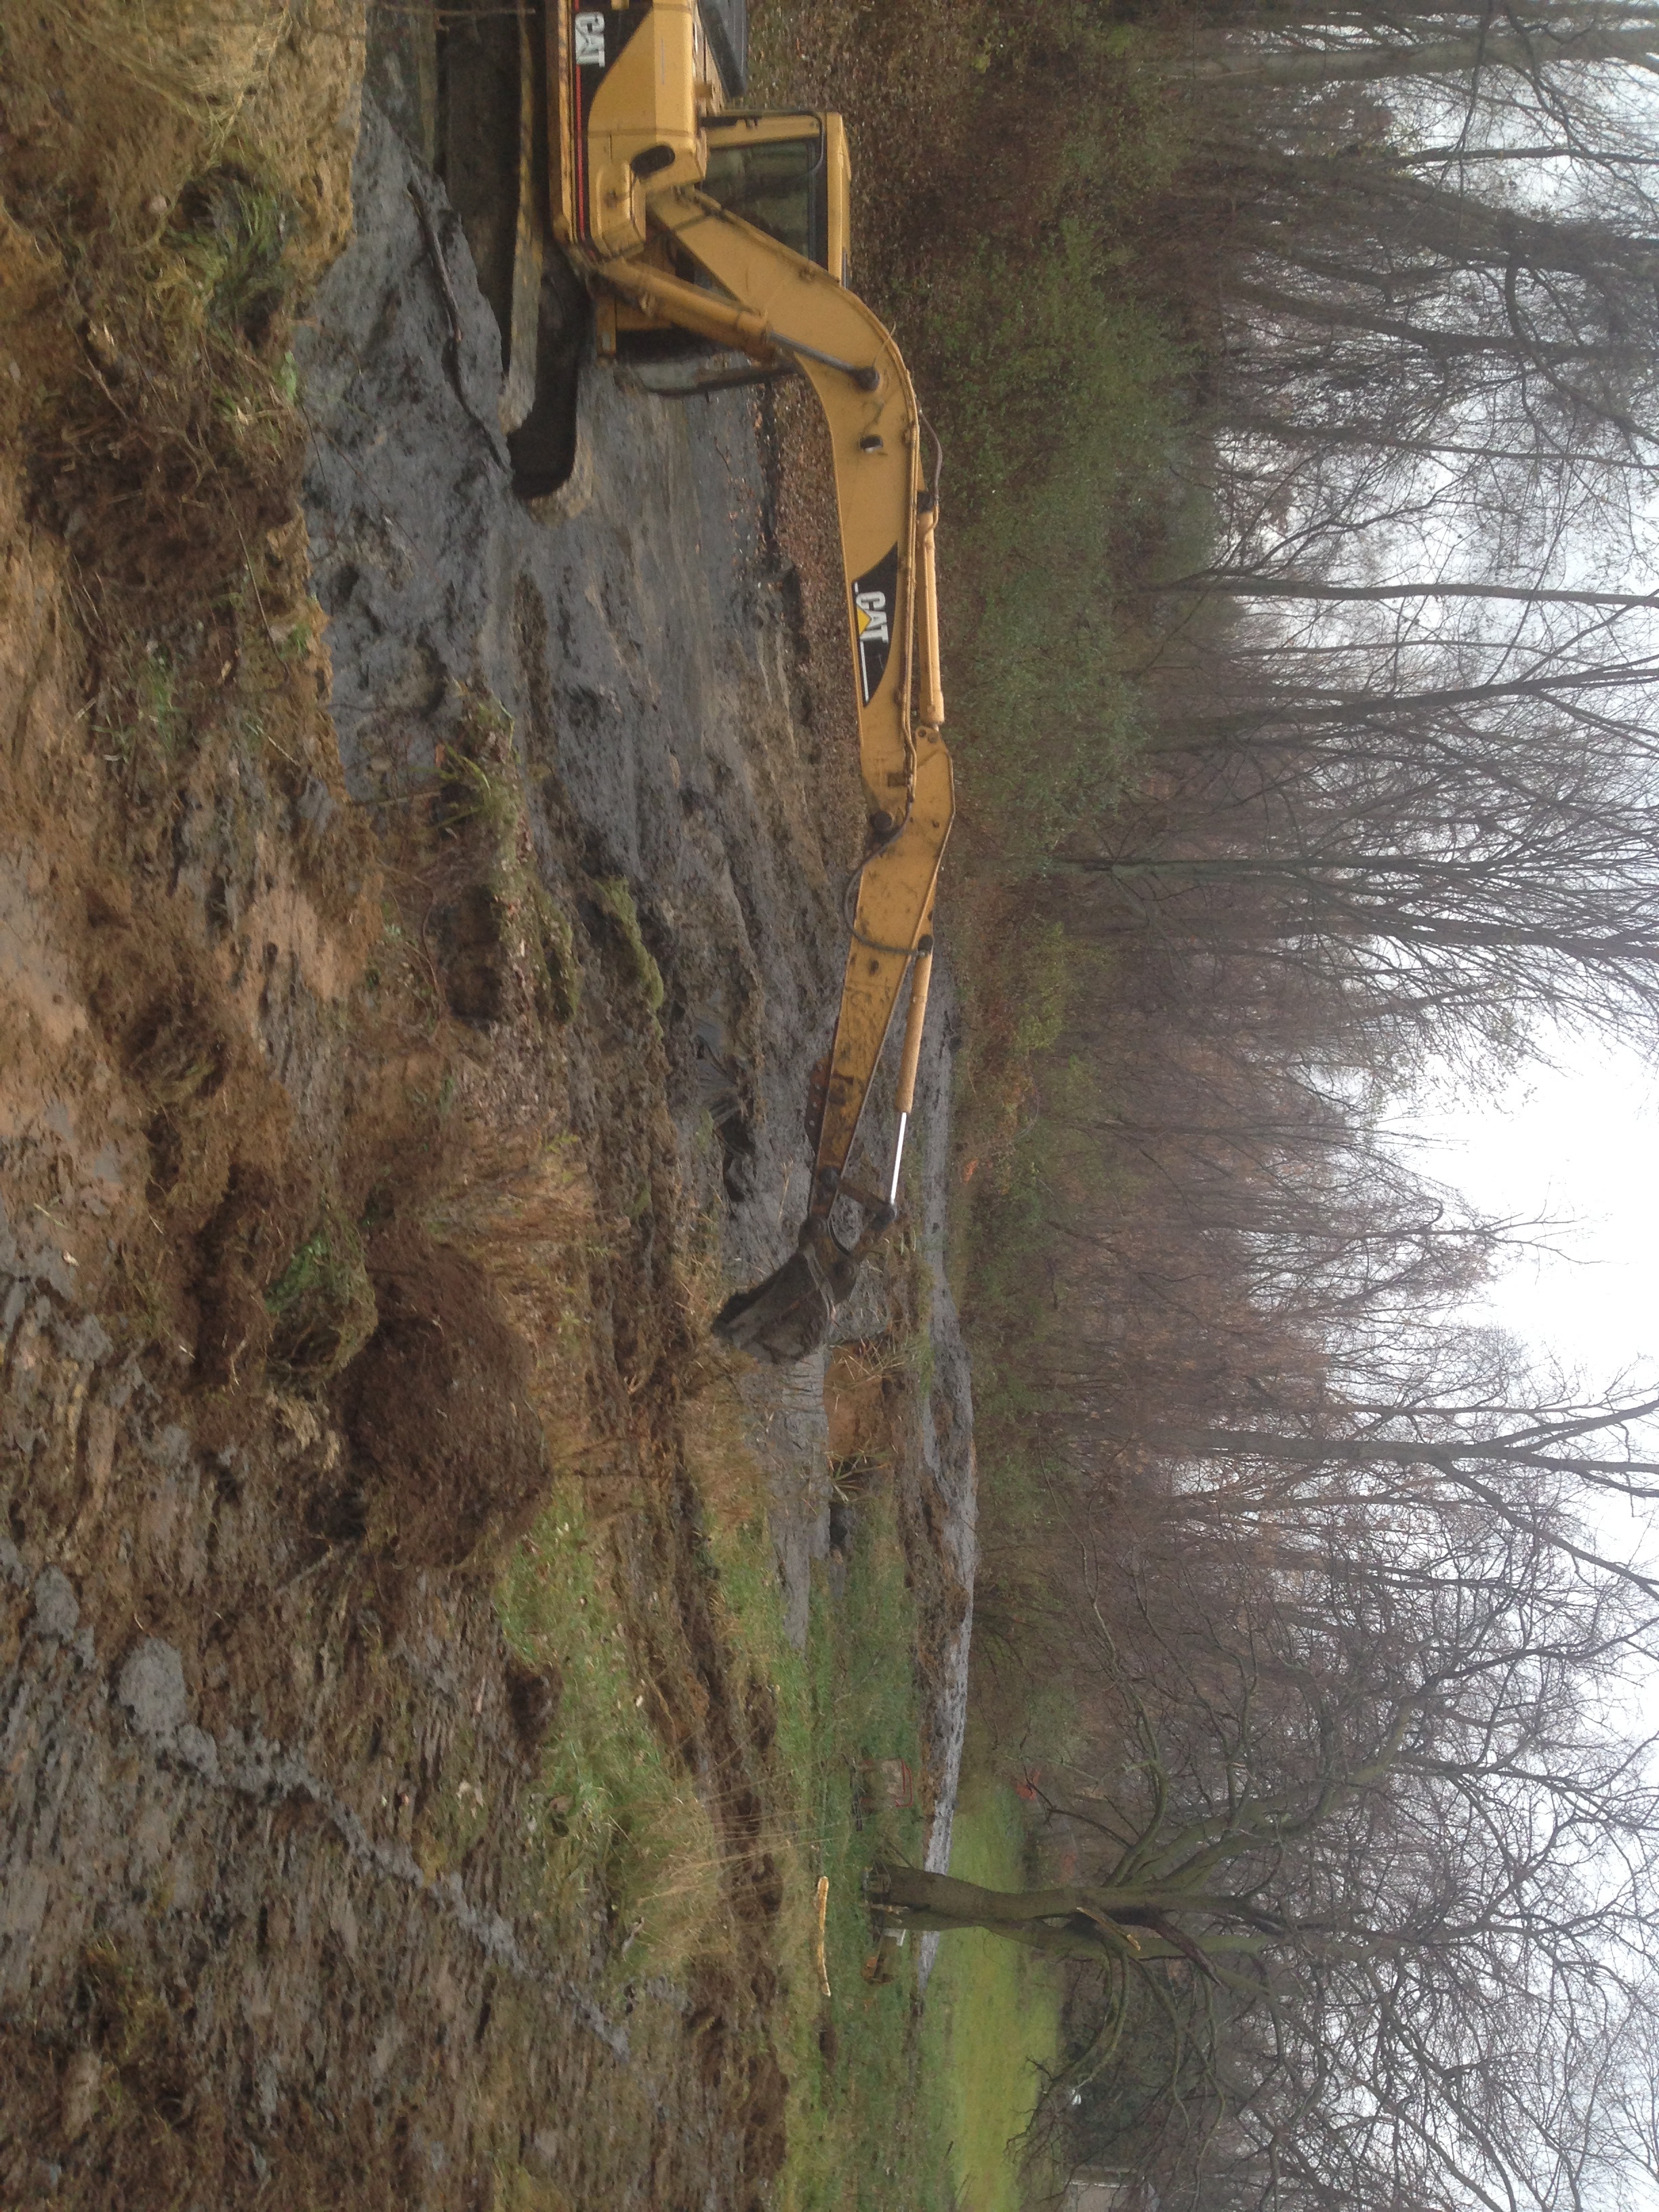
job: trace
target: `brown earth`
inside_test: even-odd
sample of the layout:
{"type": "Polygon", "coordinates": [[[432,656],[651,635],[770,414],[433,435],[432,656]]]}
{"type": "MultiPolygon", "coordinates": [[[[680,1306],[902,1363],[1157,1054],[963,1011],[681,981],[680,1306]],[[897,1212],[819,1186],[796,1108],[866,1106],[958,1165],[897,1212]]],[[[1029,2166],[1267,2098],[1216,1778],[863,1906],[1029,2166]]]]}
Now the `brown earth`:
{"type": "MultiPolygon", "coordinates": [[[[0,2201],[97,2206],[737,2207],[765,2202],[783,2155],[786,2082],[773,2038],[780,1970],[774,1720],[712,1611],[683,1407],[709,1375],[702,1330],[724,1288],[787,1249],[797,1077],[830,1012],[848,808],[817,773],[838,741],[813,705],[753,405],[734,398],[711,436],[597,392],[586,492],[559,532],[426,485],[495,370],[474,290],[464,362],[450,375],[396,136],[356,107],[365,26],[353,4],[152,6],[142,26],[104,0],[57,0],[5,25],[0,122],[0,2201]],[[493,1577],[556,1477],[581,1479],[604,1583],[666,1753],[720,1827],[724,1954],[634,1982],[603,1885],[550,1892],[524,1837],[561,1674],[507,1648],[493,1577]],[[732,566],[712,647],[675,645],[719,562],[732,566]],[[503,546],[488,603],[458,613],[484,539],[503,546]],[[311,300],[350,226],[356,154],[359,259],[311,300]],[[409,492],[374,473],[413,423],[409,492]],[[456,514],[454,549],[420,538],[435,509],[456,514]],[[672,508],[655,551],[642,522],[652,497],[672,508]]],[[[751,1376],[742,1385],[785,1499],[823,1460],[823,1423],[751,1376]]],[[[825,1540],[816,1505],[784,1565],[798,1581],[825,1540]]]]}

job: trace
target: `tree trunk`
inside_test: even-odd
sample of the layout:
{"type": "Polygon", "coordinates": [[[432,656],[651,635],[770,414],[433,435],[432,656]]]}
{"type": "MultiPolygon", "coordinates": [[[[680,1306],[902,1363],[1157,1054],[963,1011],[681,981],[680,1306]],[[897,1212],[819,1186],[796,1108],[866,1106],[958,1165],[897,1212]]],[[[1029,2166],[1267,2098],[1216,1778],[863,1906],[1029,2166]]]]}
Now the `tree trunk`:
{"type": "Polygon", "coordinates": [[[1194,67],[1177,67],[1170,73],[1203,83],[1288,88],[1468,75],[1486,69],[1504,68],[1531,78],[1552,64],[1617,63],[1654,70],[1659,32],[1651,27],[1621,30],[1589,29],[1568,40],[1548,35],[1528,38],[1477,31],[1467,36],[1431,40],[1272,52],[1243,44],[1209,57],[1194,67]]]}
{"type": "Polygon", "coordinates": [[[1623,593],[1474,581],[1437,580],[1372,586],[1345,585],[1283,576],[1253,576],[1242,571],[1191,576],[1143,587],[1153,593],[1176,592],[1243,598],[1277,598],[1321,603],[1380,603],[1413,599],[1473,599],[1610,609],[1659,608],[1659,593],[1623,593]]]}

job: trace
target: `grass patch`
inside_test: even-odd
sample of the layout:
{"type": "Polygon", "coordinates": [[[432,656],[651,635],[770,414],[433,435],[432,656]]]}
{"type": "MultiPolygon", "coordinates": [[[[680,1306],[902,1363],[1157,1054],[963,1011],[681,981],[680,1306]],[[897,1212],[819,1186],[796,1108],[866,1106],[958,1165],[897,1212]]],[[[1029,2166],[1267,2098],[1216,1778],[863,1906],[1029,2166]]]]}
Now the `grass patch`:
{"type": "Polygon", "coordinates": [[[170,241],[191,280],[210,321],[244,337],[257,349],[264,345],[276,320],[286,305],[292,280],[284,261],[294,226],[294,212],[279,192],[237,167],[225,166],[187,184],[179,199],[170,241]]]}
{"type": "MultiPolygon", "coordinates": [[[[878,1492],[863,1509],[839,1604],[824,1580],[815,1588],[807,1662],[803,1670],[805,1796],[803,1811],[804,1873],[830,1881],[825,1957],[832,1997],[823,2001],[808,1960],[794,1967],[791,1983],[789,2155],[780,2198],[788,2212],[884,2212],[897,2201],[914,2212],[943,2212],[951,2201],[943,2157],[945,2141],[935,2099],[924,2087],[921,2026],[914,2008],[914,1948],[908,1950],[899,1978],[884,1987],[866,1983],[862,1969],[875,1946],[861,1892],[866,1871],[877,1857],[921,1856],[924,1827],[919,1812],[886,1809],[854,1815],[859,1759],[900,1755],[916,1765],[917,1713],[913,1663],[915,1622],[892,1498],[878,1492]]],[[[805,1933],[811,1917],[804,1900],[798,1923],[805,1933]]]]}
{"type": "Polygon", "coordinates": [[[538,1012],[544,1021],[561,1026],[573,1019],[581,995],[582,973],[573,924],[540,876],[528,826],[526,791],[510,713],[485,685],[456,684],[459,714],[452,738],[437,749],[437,802],[432,820],[443,838],[469,847],[480,871],[481,909],[489,931],[509,957],[525,962],[538,1012]]]}
{"type": "Polygon", "coordinates": [[[452,829],[475,823],[497,851],[501,866],[512,866],[526,806],[514,739],[513,718],[488,687],[459,684],[455,686],[459,710],[454,738],[439,750],[438,766],[442,826],[452,829]]]}
{"type": "MultiPolygon", "coordinates": [[[[940,2100],[962,2212],[1017,2212],[1024,2200],[1018,2139],[1030,2120],[1039,2081],[1033,2064],[1055,2065],[1060,2053],[1061,1990],[1054,1970],[1012,1943],[974,1929],[945,1936],[928,1990],[923,2044],[925,2062],[940,2100]]],[[[981,1779],[970,1780],[956,1812],[951,1871],[991,1887],[1023,1887],[1025,1829],[1013,1790],[981,1779]]]]}
{"type": "Polygon", "coordinates": [[[665,1002],[665,990],[659,968],[643,938],[637,907],[625,877],[590,878],[590,889],[595,902],[615,926],[623,945],[631,972],[649,1013],[657,1014],[665,1002]]]}
{"type": "Polygon", "coordinates": [[[721,1948],[727,1910],[721,1889],[721,1856],[714,1822],[690,1780],[672,1769],[647,1707],[654,1689],[636,1673],[609,1579],[603,1538],[586,1510],[580,1482],[567,1478],[555,1483],[550,1504],[512,1555],[498,1589],[497,1610],[507,1643],[521,1660],[562,1677],[558,1714],[527,1806],[524,1836],[551,1911],[599,1892],[618,1936],[611,1960],[618,1972],[682,1973],[697,1954],[721,1948]]]}
{"type": "Polygon", "coordinates": [[[1022,1136],[1037,1119],[1037,1064],[1057,1045],[1085,966],[1098,966],[1099,957],[1075,945],[1059,920],[1034,921],[1024,900],[987,888],[966,916],[969,942],[963,971],[969,1014],[968,1079],[962,1084],[957,1117],[966,1183],[981,1179],[979,1190],[1004,1187],[1022,1136]]]}
{"type": "Polygon", "coordinates": [[[1060,217],[1039,252],[989,238],[962,252],[947,278],[934,284],[920,374],[940,388],[933,406],[951,452],[945,628],[957,738],[975,839],[1006,865],[1041,867],[1058,840],[1111,807],[1134,774],[1142,741],[1138,688],[1128,669],[1134,639],[1115,604],[1136,548],[1164,528],[1189,362],[1156,310],[1123,295],[1121,273],[1095,225],[1060,217]]]}
{"type": "Polygon", "coordinates": [[[775,1769],[785,1793],[774,1855],[785,1882],[781,1925],[781,2059],[790,2082],[788,2154],[777,2197],[785,2212],[886,2212],[899,2201],[911,2212],[945,2212],[951,2201],[936,2101],[925,2087],[911,1950],[896,1979],[878,1986],[863,1978],[876,1944],[862,1894],[866,1872],[876,1858],[920,1856],[925,1831],[919,1810],[860,1808],[863,1759],[900,1757],[917,1765],[918,1718],[914,1660],[915,1623],[894,1499],[885,1490],[865,1497],[839,1596],[824,1570],[817,1570],[805,1654],[790,1645],[765,1506],[765,1476],[742,1438],[740,1419],[712,1387],[690,1409],[691,1462],[709,1510],[709,1553],[718,1577],[718,1610],[752,1688],[763,1686],[776,1711],[775,1769]],[[824,1959],[831,1996],[823,1996],[814,1950],[817,1882],[829,1880],[824,1959]]]}
{"type": "MultiPolygon", "coordinates": [[[[838,1601],[823,1579],[815,1589],[807,1654],[788,1643],[759,1468],[750,1456],[727,1474],[708,1516],[707,1554],[714,1613],[729,1640],[738,1693],[752,1712],[758,1694],[775,1713],[773,1768],[777,1790],[761,1841],[781,1874],[780,2057],[791,2082],[790,2154],[779,2201],[794,2212],[886,2212],[897,2175],[915,2212],[945,2212],[944,2139],[921,2087],[921,2045],[910,1958],[897,1982],[872,1987],[861,1971],[874,1946],[862,1893],[865,1872],[877,1857],[919,1856],[924,1824],[915,1809],[857,1810],[860,1759],[918,1756],[913,1612],[894,1502],[883,1494],[866,1502],[838,1601]],[[818,1876],[830,1879],[825,1956],[832,1997],[823,1999],[813,1950],[818,1876]]],[[[664,1752],[651,1712],[652,1685],[636,1674],[600,1530],[588,1516],[580,1480],[560,1479],[532,1533],[514,1550],[498,1589],[497,1609],[507,1642],[520,1661],[562,1679],[558,1711],[526,1810],[525,1836],[549,1919],[598,1893],[618,1938],[610,1962],[617,1975],[679,1974],[731,1942],[719,1823],[664,1752]]],[[[703,1426],[691,1459],[702,1482],[710,1460],[735,1445],[719,1420],[703,1426]]]]}
{"type": "Polygon", "coordinates": [[[107,672],[94,712],[94,730],[103,757],[131,771],[141,756],[170,769],[192,749],[200,733],[189,699],[180,697],[180,683],[172,654],[161,644],[127,635],[112,641],[107,672]]]}
{"type": "Polygon", "coordinates": [[[376,1304],[356,1226],[336,1207],[329,1206],[312,1235],[301,1244],[264,1294],[274,1326],[268,1364],[274,1376],[315,1387],[340,1374],[368,1341],[377,1324],[376,1304]]]}

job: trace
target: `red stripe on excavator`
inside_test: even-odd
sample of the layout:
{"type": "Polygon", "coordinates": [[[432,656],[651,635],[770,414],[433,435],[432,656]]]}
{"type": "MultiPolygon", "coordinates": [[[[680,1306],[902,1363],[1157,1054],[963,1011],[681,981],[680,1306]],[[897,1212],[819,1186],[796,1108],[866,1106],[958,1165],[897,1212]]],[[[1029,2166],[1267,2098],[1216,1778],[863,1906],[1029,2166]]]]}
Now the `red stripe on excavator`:
{"type": "MultiPolygon", "coordinates": [[[[591,242],[587,216],[587,120],[584,107],[583,71],[580,64],[572,64],[574,80],[572,106],[577,205],[576,213],[578,234],[582,242],[591,242]]],[[[569,0],[569,28],[573,56],[575,50],[575,16],[583,8],[583,0],[569,0]]]]}

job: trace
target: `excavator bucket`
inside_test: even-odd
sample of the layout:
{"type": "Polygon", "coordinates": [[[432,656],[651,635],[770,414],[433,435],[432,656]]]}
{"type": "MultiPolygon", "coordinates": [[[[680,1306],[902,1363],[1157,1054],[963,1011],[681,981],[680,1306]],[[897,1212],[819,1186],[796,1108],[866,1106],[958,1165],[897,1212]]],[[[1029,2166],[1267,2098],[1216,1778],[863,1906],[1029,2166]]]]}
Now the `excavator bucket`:
{"type": "Polygon", "coordinates": [[[826,1342],[836,1308],[803,1254],[799,1252],[756,1288],[733,1295],[713,1322],[714,1334],[732,1346],[776,1364],[787,1364],[808,1356],[826,1342]]]}
{"type": "Polygon", "coordinates": [[[823,1222],[811,1218],[802,1230],[798,1251],[761,1285],[730,1297],[713,1322],[714,1333],[733,1347],[784,1365],[810,1355],[825,1343],[837,1308],[852,1293],[864,1255],[866,1238],[850,1252],[842,1247],[823,1222]]]}
{"type": "MultiPolygon", "coordinates": [[[[865,1259],[896,1222],[905,1138],[914,1104],[933,961],[933,939],[923,937],[915,961],[899,1073],[896,1133],[885,1192],[872,1192],[845,1178],[833,1163],[821,1163],[815,1181],[818,1195],[799,1233],[797,1252],[761,1285],[729,1298],[712,1324],[714,1334],[734,1346],[781,1364],[802,1358],[825,1344],[838,1307],[851,1296],[865,1259]],[[829,1225],[829,1209],[838,1194],[863,1209],[865,1227],[853,1247],[842,1246],[829,1225]]],[[[813,1070],[810,1121],[821,1125],[830,1060],[813,1070]]]]}

